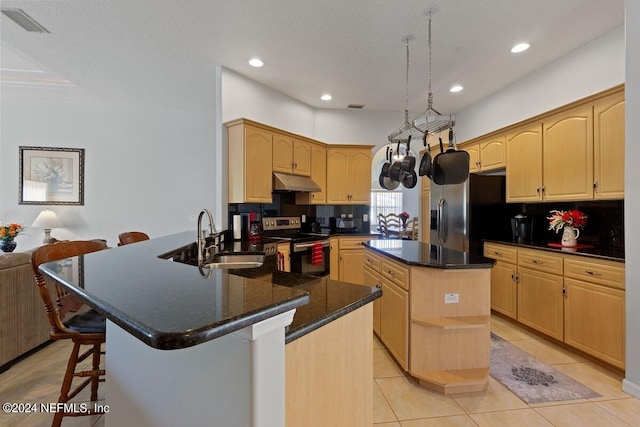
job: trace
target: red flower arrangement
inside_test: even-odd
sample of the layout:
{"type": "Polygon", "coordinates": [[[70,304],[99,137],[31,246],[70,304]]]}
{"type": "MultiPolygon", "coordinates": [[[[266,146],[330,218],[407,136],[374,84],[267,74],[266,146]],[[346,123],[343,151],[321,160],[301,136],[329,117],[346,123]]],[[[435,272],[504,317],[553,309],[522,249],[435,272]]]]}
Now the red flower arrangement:
{"type": "Polygon", "coordinates": [[[401,212],[403,213],[398,214],[398,216],[401,220],[406,221],[407,221],[410,216],[406,211],[401,212]]]}
{"type": "Polygon", "coordinates": [[[584,228],[587,223],[587,215],[582,212],[578,210],[561,211],[557,210],[550,211],[551,216],[547,218],[549,221],[549,230],[554,230],[556,233],[564,228],[564,226],[571,226],[580,228],[584,228]]]}

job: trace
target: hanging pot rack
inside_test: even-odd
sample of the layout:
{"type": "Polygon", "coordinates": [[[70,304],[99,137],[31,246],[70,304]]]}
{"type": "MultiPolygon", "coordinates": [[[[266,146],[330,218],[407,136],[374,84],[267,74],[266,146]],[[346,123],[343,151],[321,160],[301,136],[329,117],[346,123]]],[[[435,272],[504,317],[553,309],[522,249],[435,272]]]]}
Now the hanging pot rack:
{"type": "Polygon", "coordinates": [[[392,144],[406,144],[410,137],[414,140],[422,139],[424,132],[414,125],[412,121],[409,120],[408,109],[409,85],[409,42],[414,38],[411,36],[405,36],[402,40],[406,42],[406,74],[405,97],[404,124],[399,128],[393,131],[388,137],[389,142],[392,144]]]}

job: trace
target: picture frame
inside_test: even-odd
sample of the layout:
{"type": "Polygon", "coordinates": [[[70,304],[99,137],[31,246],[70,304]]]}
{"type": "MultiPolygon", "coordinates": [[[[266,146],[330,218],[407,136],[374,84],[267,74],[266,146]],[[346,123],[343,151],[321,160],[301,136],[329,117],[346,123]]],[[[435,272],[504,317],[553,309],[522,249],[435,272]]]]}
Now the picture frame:
{"type": "Polygon", "coordinates": [[[35,147],[19,146],[19,205],[84,205],[84,149],[77,148],[35,147]]]}

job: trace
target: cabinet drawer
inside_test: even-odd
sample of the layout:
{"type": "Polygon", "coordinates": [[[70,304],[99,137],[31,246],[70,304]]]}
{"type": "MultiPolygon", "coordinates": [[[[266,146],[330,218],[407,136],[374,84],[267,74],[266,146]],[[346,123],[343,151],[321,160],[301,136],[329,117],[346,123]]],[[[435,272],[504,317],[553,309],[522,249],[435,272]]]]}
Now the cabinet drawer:
{"type": "Polygon", "coordinates": [[[409,269],[396,263],[382,259],[382,275],[404,289],[409,291],[409,269]]]}
{"type": "Polygon", "coordinates": [[[582,280],[598,284],[614,287],[620,289],[625,289],[625,271],[624,266],[618,263],[599,261],[585,261],[573,259],[564,259],[565,276],[571,278],[582,280]]]}
{"type": "Polygon", "coordinates": [[[563,275],[563,259],[559,256],[546,255],[540,251],[524,250],[518,250],[518,265],[523,266],[540,271],[546,272],[559,275],[563,275]]]}
{"type": "Polygon", "coordinates": [[[382,260],[379,256],[374,254],[370,251],[369,250],[365,250],[364,262],[365,266],[369,267],[375,271],[380,272],[381,270],[382,260]]]}
{"type": "Polygon", "coordinates": [[[342,249],[363,249],[362,243],[373,239],[373,237],[346,238],[340,237],[339,240],[339,247],[342,251],[342,249]]]}
{"type": "Polygon", "coordinates": [[[508,246],[489,243],[485,243],[484,248],[484,256],[490,258],[500,261],[515,264],[517,259],[517,249],[512,247],[508,247],[508,246]]]}

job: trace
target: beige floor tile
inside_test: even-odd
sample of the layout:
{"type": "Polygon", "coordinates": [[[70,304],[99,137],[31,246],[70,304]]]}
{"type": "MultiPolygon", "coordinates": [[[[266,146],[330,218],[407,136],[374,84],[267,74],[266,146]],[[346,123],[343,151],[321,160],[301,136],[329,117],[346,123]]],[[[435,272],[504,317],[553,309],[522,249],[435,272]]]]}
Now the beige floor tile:
{"type": "MultiPolygon", "coordinates": [[[[49,373],[42,372],[28,373],[19,373],[10,378],[9,381],[0,384],[0,402],[5,402],[27,404],[26,403],[39,405],[40,403],[53,402],[57,400],[61,378],[61,372],[54,371],[49,373]]],[[[14,426],[27,417],[27,413],[14,413],[8,414],[0,413],[0,426],[14,426]]]]}
{"type": "Polygon", "coordinates": [[[372,425],[375,427],[401,427],[401,424],[398,422],[392,422],[390,423],[376,423],[372,425]]]}
{"type": "MultiPolygon", "coordinates": [[[[53,419],[53,414],[41,413],[37,413],[29,416],[21,421],[16,427],[50,427],[53,419]]],[[[62,427],[90,427],[99,421],[100,415],[90,415],[92,416],[70,417],[64,417],[62,423],[62,427]]]]}
{"type": "Polygon", "coordinates": [[[533,409],[540,414],[555,426],[562,427],[586,426],[593,427],[628,427],[628,424],[624,422],[607,411],[593,403],[586,403],[540,407],[533,409]]]}
{"type": "Polygon", "coordinates": [[[373,423],[393,422],[398,420],[386,399],[380,389],[376,381],[373,381],[373,423]]]}
{"type": "Polygon", "coordinates": [[[376,381],[399,421],[425,418],[438,417],[457,415],[463,415],[464,411],[459,407],[451,397],[436,393],[419,386],[412,380],[403,376],[404,377],[376,379],[376,381]]]}
{"type": "Polygon", "coordinates": [[[539,427],[550,427],[554,426],[543,417],[532,409],[520,409],[516,410],[512,410],[471,414],[470,416],[479,427],[510,427],[514,426],[539,427]]]}
{"type": "Polygon", "coordinates": [[[502,338],[508,341],[527,339],[535,339],[539,338],[536,334],[532,333],[517,325],[507,320],[492,314],[490,326],[491,332],[493,332],[502,338]]]}
{"type": "Polygon", "coordinates": [[[477,427],[476,423],[467,415],[458,415],[460,416],[443,417],[403,421],[401,424],[402,427],[477,427]]]}
{"type": "Polygon", "coordinates": [[[519,409],[528,407],[524,402],[502,385],[491,377],[489,377],[489,381],[487,389],[483,392],[457,394],[452,396],[455,401],[469,414],[506,410],[519,409]]]}
{"type": "Polygon", "coordinates": [[[396,363],[393,359],[391,355],[384,349],[373,350],[373,370],[374,378],[400,377],[404,375],[400,367],[396,363]]]}
{"type": "Polygon", "coordinates": [[[586,359],[572,352],[550,342],[545,340],[528,339],[526,340],[519,340],[511,341],[512,344],[535,357],[546,364],[552,365],[568,363],[585,362],[586,359]]]}
{"type": "Polygon", "coordinates": [[[640,399],[628,398],[626,399],[620,399],[594,402],[596,405],[606,410],[612,414],[633,426],[640,426],[640,399]]]}
{"type": "Polygon", "coordinates": [[[589,399],[590,401],[605,400],[631,397],[622,390],[622,376],[614,372],[599,365],[589,362],[585,363],[580,363],[564,364],[553,366],[558,370],[570,376],[598,393],[603,397],[589,399]]]}

